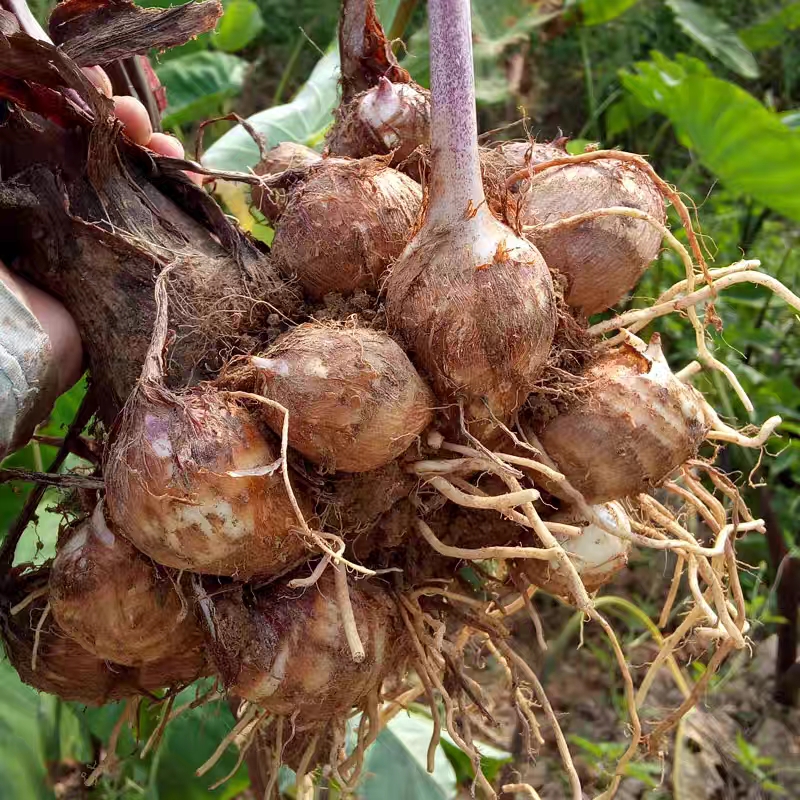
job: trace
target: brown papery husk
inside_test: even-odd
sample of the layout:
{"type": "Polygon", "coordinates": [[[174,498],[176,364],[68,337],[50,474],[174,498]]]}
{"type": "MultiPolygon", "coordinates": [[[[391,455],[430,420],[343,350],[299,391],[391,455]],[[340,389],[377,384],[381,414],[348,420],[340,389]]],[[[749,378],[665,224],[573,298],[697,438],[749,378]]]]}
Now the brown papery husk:
{"type": "Polygon", "coordinates": [[[502,218],[505,214],[510,193],[518,191],[520,183],[511,188],[507,187],[507,181],[514,174],[526,167],[532,167],[564,156],[568,153],[560,144],[531,141],[507,141],[480,148],[481,171],[484,189],[489,206],[495,214],[502,218]]]}
{"type": "MultiPolygon", "coordinates": [[[[550,268],[563,274],[568,280],[567,302],[587,316],[603,311],[620,301],[634,286],[660,250],[662,234],[647,222],[620,216],[607,216],[579,224],[542,232],[530,231],[526,235],[540,250],[550,268]]],[[[624,206],[644,211],[661,223],[666,219],[662,195],[650,178],[634,164],[614,159],[605,159],[589,162],[561,165],[545,169],[521,184],[519,206],[514,213],[517,223],[525,227],[551,223],[582,213],[605,208],[624,206]]]]}
{"type": "Polygon", "coordinates": [[[583,373],[584,383],[553,419],[532,420],[545,451],[589,503],[600,503],[646,492],[659,485],[678,467],[696,454],[709,429],[700,393],[690,385],[682,383],[671,373],[662,352],[658,335],[654,335],[647,349],[628,344],[601,353],[583,373]]]}
{"type": "Polygon", "coordinates": [[[272,246],[273,262],[285,276],[297,279],[307,297],[317,301],[332,291],[347,295],[358,289],[377,291],[382,275],[389,265],[402,251],[410,237],[421,206],[421,189],[413,180],[386,165],[386,157],[375,157],[356,161],[336,158],[327,159],[309,168],[307,180],[296,187],[282,216],[272,246]]]}
{"type": "Polygon", "coordinates": [[[328,150],[331,155],[354,158],[391,154],[390,164],[416,180],[420,180],[420,149],[429,146],[431,113],[430,92],[415,83],[394,83],[383,77],[377,85],[355,96],[352,101],[337,108],[334,125],[328,138],[328,150]]]}
{"type": "Polygon", "coordinates": [[[162,565],[204,573],[231,576],[244,580],[277,575],[302,562],[307,552],[280,470],[278,441],[254,413],[221,392],[205,387],[175,396],[147,380],[136,391],[125,410],[104,467],[109,519],[136,547],[162,565]],[[234,478],[229,472],[244,473],[234,478]]]}
{"type": "MultiPolygon", "coordinates": [[[[214,374],[229,353],[251,349],[267,315],[277,309],[289,313],[296,301],[258,245],[227,217],[204,190],[192,184],[180,170],[125,138],[113,115],[112,101],[100,95],[64,53],[20,34],[9,39],[0,62],[0,76],[11,70],[18,79],[9,115],[0,129],[0,256],[37,285],[59,298],[78,322],[93,380],[99,386],[100,414],[110,424],[135,386],[149,341],[154,314],[153,281],[165,265],[172,265],[171,293],[174,300],[170,323],[176,335],[170,354],[168,381],[177,388],[214,374]],[[50,90],[67,87],[87,106],[85,111],[65,95],[50,90]]],[[[5,97],[13,84],[9,83],[0,92],[5,97]]]]}
{"type": "Polygon", "coordinates": [[[551,276],[538,250],[516,236],[484,207],[466,212],[474,216],[463,225],[423,226],[392,268],[387,281],[386,310],[390,326],[402,336],[415,363],[429,379],[442,404],[463,401],[475,435],[485,438],[494,430],[492,416],[506,423],[514,411],[522,404],[547,361],[555,332],[557,310],[551,276]]]}
{"type": "Polygon", "coordinates": [[[269,150],[255,168],[254,173],[259,176],[272,177],[288,173],[285,185],[272,189],[260,185],[252,187],[252,202],[270,223],[275,223],[285,208],[293,185],[301,181],[306,168],[320,161],[322,157],[318,152],[302,144],[293,142],[283,142],[269,150]]]}
{"type": "Polygon", "coordinates": [[[293,717],[298,724],[308,725],[340,718],[369,694],[377,690],[389,672],[403,672],[408,647],[394,601],[378,583],[350,582],[349,593],[356,625],[366,655],[361,662],[354,661],[346,639],[339,606],[336,601],[333,572],[329,568],[315,584],[307,588],[289,589],[282,580],[255,592],[246,588],[219,595],[215,600],[216,640],[209,644],[220,674],[231,693],[248,699],[274,714],[293,717]]]}
{"type": "Polygon", "coordinates": [[[47,594],[37,598],[12,616],[10,609],[31,591],[47,582],[47,573],[44,569],[37,574],[24,577],[3,599],[0,615],[3,643],[6,654],[23,682],[37,689],[68,700],[94,706],[137,695],[149,695],[163,688],[183,686],[211,673],[204,648],[197,647],[175,652],[166,658],[136,668],[112,663],[97,657],[64,633],[50,614],[41,625],[37,645],[36,632],[48,600],[47,594]],[[36,652],[35,670],[33,666],[34,647],[36,652]]]}
{"type": "MultiPolygon", "coordinates": [[[[384,332],[358,327],[335,326],[309,323],[295,328],[283,336],[264,358],[254,359],[264,394],[289,410],[289,445],[310,460],[329,471],[363,472],[384,466],[404,452],[430,423],[435,399],[400,346],[384,332]]],[[[279,434],[283,424],[283,414],[265,408],[268,423],[279,434]]]]}
{"type": "Polygon", "coordinates": [[[178,583],[141,554],[124,538],[113,533],[108,527],[101,502],[89,518],[69,529],[60,537],[57,554],[50,571],[49,594],[53,616],[63,631],[91,653],[102,659],[132,666],[163,659],[174,653],[202,647],[202,636],[178,583]]]}

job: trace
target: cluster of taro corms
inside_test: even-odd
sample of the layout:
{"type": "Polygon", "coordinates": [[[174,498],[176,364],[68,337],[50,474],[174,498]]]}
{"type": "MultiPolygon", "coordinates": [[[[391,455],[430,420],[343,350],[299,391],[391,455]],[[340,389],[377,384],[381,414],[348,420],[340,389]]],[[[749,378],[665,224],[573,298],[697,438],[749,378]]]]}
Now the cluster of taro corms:
{"type": "MultiPolygon", "coordinates": [[[[43,569],[18,569],[4,591],[1,617],[6,651],[23,679],[38,688],[90,704],[127,698],[123,724],[144,697],[163,703],[162,726],[175,716],[175,692],[203,675],[217,680],[193,705],[227,694],[238,699],[237,723],[223,744],[237,743],[242,759],[255,742],[273,758],[268,794],[276,790],[277,767],[287,763],[302,778],[320,768],[347,790],[358,781],[366,748],[395,713],[417,697],[425,697],[435,718],[430,767],[442,717],[451,736],[472,760],[481,792],[494,798],[472,736],[494,713],[472,672],[489,655],[504,677],[530,753],[543,741],[536,715],[543,714],[559,749],[575,799],[582,791],[559,722],[532,668],[511,647],[509,621],[517,611],[527,611],[544,641],[533,593],[548,592],[572,604],[609,637],[624,681],[632,737],[606,798],[645,736],[639,713],[656,673],[690,637],[713,651],[703,686],[730,650],[744,647],[748,630],[734,549],[737,534],[762,529],[713,458],[720,443],[762,447],[780,419],[749,435],[726,425],[689,381],[700,369],[721,370],[750,408],[736,377],[711,352],[696,307],[705,302],[708,321],[719,290],[747,280],[765,285],[800,309],[800,300],[749,261],[709,270],[681,199],[639,155],[602,149],[569,156],[562,143],[508,142],[478,147],[468,0],[429,0],[432,91],[418,87],[395,61],[370,2],[344,2],[340,29],[343,98],[323,154],[286,142],[267,152],[253,175],[224,174],[253,185],[253,203],[276,229],[269,253],[243,234],[180,170],[214,171],[148,154],[121,135],[105,102],[78,72],[67,41],[61,52],[20,35],[7,41],[22,63],[27,52],[48,55],[51,72],[17,69],[17,79],[50,92],[21,96],[7,126],[28,132],[36,146],[3,173],[8,206],[32,233],[18,242],[28,274],[63,298],[80,323],[89,355],[93,397],[110,433],[91,488],[79,491],[80,519],[61,532],[56,558],[43,569]],[[659,622],[670,631],[637,689],[613,629],[595,606],[594,594],[624,567],[633,546],[674,552],[675,576],[659,622]],[[686,264],[686,278],[649,306],[588,324],[633,289],[666,240],[686,264]],[[654,334],[647,344],[635,335],[653,319],[683,311],[697,334],[698,360],[673,374],[654,334]],[[51,139],[84,153],[70,169],[41,153],[51,139]],[[684,222],[689,250],[665,227],[665,200],[684,222]],[[672,610],[684,575],[689,589],[688,611],[676,622],[672,610]],[[12,203],[36,178],[39,204],[12,203]],[[348,746],[347,721],[360,712],[355,744],[348,746]]],[[[649,726],[651,745],[696,701],[701,684],[673,714],[649,726]]],[[[86,23],[94,11],[77,10],[71,24],[86,23]]]]}

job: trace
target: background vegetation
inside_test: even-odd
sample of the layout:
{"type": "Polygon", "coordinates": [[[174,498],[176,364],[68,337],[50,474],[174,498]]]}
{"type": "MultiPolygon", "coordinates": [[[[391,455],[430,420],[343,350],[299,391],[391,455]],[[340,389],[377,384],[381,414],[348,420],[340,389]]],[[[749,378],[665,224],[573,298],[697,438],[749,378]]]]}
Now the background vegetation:
{"type": "MultiPolygon", "coordinates": [[[[713,265],[724,266],[744,256],[760,258],[766,270],[800,293],[800,87],[800,3],[768,0],[473,0],[480,126],[502,138],[571,136],[570,150],[578,153],[591,141],[648,155],[658,172],[695,200],[713,265]]],[[[199,121],[233,111],[251,118],[272,145],[286,139],[321,147],[336,99],[335,0],[227,0],[218,31],[153,59],[169,97],[164,123],[192,148],[199,121]]],[[[768,524],[770,537],[752,536],[740,542],[756,642],[781,629],[785,661],[798,600],[788,579],[797,547],[796,521],[800,507],[800,328],[794,315],[758,287],[737,287],[717,303],[726,327],[714,337],[718,356],[734,366],[755,403],[758,423],[775,413],[784,418],[780,439],[771,441],[762,460],[741,451],[722,456],[768,524]]],[[[97,758],[121,710],[113,707],[92,711],[40,695],[19,683],[9,664],[0,661],[0,798],[61,798],[97,758]]],[[[195,780],[193,772],[233,723],[227,705],[205,706],[170,725],[160,748],[145,760],[128,759],[112,777],[102,779],[96,793],[102,798],[231,798],[248,790],[245,769],[213,793],[206,788],[234,766],[235,754],[229,754],[210,775],[195,780]]],[[[469,783],[469,765],[453,745],[444,741],[433,777],[422,767],[430,724],[424,710],[397,717],[371,752],[362,794],[366,798],[449,798],[469,783]]],[[[424,2],[385,0],[379,7],[390,35],[403,37],[402,62],[423,85],[428,81],[424,2]]],[[[245,169],[257,163],[257,149],[240,128],[221,122],[205,130],[206,159],[212,166],[245,169]]],[[[61,398],[51,420],[39,430],[42,438],[8,459],[6,464],[42,470],[56,454],[47,437],[61,437],[85,390],[80,385],[61,398]]],[[[24,541],[17,561],[43,560],[51,554],[61,519],[58,494],[51,492],[40,503],[37,524],[24,541]]],[[[627,304],[635,307],[681,278],[684,270],[671,251],[664,251],[627,304]]],[[[760,790],[780,795],[783,785],[772,761],[742,738],[737,757],[760,790]]],[[[658,323],[671,363],[682,366],[692,358],[693,339],[688,326],[672,316],[658,323]]],[[[572,742],[599,782],[621,743],[578,737],[572,742]]],[[[716,374],[700,377],[701,387],[730,418],[747,421],[745,411],[716,374]]],[[[232,187],[219,187],[229,210],[257,235],[269,241],[271,232],[248,212],[246,197],[232,187]]],[[[5,531],[19,513],[30,488],[0,483],[0,531],[5,531]]],[[[668,785],[659,785],[658,765],[636,765],[633,776],[652,798],[674,796],[668,785]]],[[[647,611],[649,600],[634,581],[616,591],[647,611]]],[[[139,734],[145,740],[157,722],[158,708],[142,711],[139,734]]],[[[511,755],[489,747],[486,765],[496,773],[511,755]]],[[[135,751],[132,738],[120,742],[120,756],[135,751]]],[[[47,0],[34,9],[44,19],[47,0]]]]}

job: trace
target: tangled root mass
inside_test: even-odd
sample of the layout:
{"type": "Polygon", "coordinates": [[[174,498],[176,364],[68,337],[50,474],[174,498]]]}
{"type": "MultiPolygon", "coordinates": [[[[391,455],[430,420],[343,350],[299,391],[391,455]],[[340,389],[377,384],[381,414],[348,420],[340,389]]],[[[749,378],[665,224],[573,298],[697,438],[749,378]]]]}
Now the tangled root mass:
{"type": "Polygon", "coordinates": [[[15,66],[0,51],[0,73],[36,90],[18,96],[0,133],[0,215],[4,244],[27,276],[63,300],[80,325],[108,434],[102,466],[105,496],[80,497],[95,513],[63,531],[54,564],[1,577],[0,622],[5,650],[23,680],[44,691],[91,704],[151,695],[213,673],[228,692],[243,699],[237,724],[221,745],[266,746],[275,768],[285,759],[303,776],[322,764],[344,789],[355,786],[366,749],[396,710],[421,697],[434,713],[434,748],[443,724],[474,765],[477,785],[491,798],[472,733],[493,716],[470,672],[477,659],[492,658],[507,680],[508,699],[532,747],[543,738],[539,715],[557,744],[574,797],[582,792],[558,718],[534,670],[510,646],[508,617],[527,612],[543,640],[533,594],[549,592],[573,604],[607,636],[621,673],[632,735],[606,798],[648,734],[651,746],[686,711],[730,650],[745,648],[748,626],[734,551],[737,534],[764,529],[744,505],[736,485],[705,456],[704,443],[762,447],[780,420],[770,420],[752,435],[726,425],[688,381],[695,368],[672,373],[654,335],[646,345],[635,333],[656,316],[684,310],[695,330],[699,366],[720,370],[743,393],[731,370],[710,355],[696,306],[735,281],[761,282],[800,310],[800,299],[749,264],[709,271],[690,228],[690,252],[663,226],[665,197],[689,220],[679,197],[637,155],[601,152],[568,157],[560,144],[504,143],[479,154],[487,201],[440,213],[443,177],[425,180],[431,101],[396,64],[372,9],[358,58],[342,57],[360,76],[343,70],[344,102],[324,155],[281,144],[262,163],[253,198],[277,229],[270,254],[242,232],[174,163],[145,152],[119,133],[106,100],[91,88],[66,52],[21,35],[4,40],[15,66]],[[673,552],[677,568],[660,620],[667,636],[638,687],[594,595],[624,569],[633,546],[673,552]],[[706,673],[681,706],[646,730],[638,715],[658,671],[692,636],[714,648],[706,673]],[[637,309],[588,327],[586,316],[614,305],[633,288],[664,241],[677,248],[688,274],[650,309],[637,309]],[[685,575],[689,602],[680,622],[669,622],[685,575]],[[361,711],[355,748],[345,749],[346,722],[361,711]],[[49,58],[45,75],[31,54],[49,58]],[[465,562],[479,585],[464,580],[465,562]],[[326,322],[312,317],[324,304],[326,322]]]}

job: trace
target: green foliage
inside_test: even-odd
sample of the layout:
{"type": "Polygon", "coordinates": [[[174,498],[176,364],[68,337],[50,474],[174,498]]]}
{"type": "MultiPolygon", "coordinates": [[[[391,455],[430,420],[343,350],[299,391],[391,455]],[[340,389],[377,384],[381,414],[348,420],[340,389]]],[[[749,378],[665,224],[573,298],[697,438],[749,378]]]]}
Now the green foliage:
{"type": "MultiPolygon", "coordinates": [[[[625,743],[598,742],[576,735],[571,735],[567,737],[571,744],[575,745],[587,758],[594,768],[607,782],[611,780],[617,763],[624,753],[627,747],[625,743]]],[[[661,784],[662,767],[660,763],[633,761],[626,763],[623,774],[628,777],[638,780],[651,790],[655,789],[661,784]]]]}
{"type": "Polygon", "coordinates": [[[49,784],[48,764],[57,765],[68,760],[80,763],[89,759],[91,752],[89,740],[85,730],[69,707],[54,697],[39,693],[20,682],[13,668],[8,662],[0,660],[0,796],[28,800],[55,800],[49,784]]]}
{"type": "MultiPolygon", "coordinates": [[[[334,50],[325,55],[317,64],[309,79],[291,102],[264,110],[250,117],[248,121],[265,139],[269,146],[275,146],[284,140],[312,145],[321,139],[332,118],[332,112],[337,100],[338,60],[338,51],[334,50]]],[[[204,163],[211,167],[230,170],[243,170],[253,166],[258,162],[259,154],[257,145],[243,127],[236,126],[224,135],[208,149],[204,157],[204,163]]]]}
{"type": "MultiPolygon", "coordinates": [[[[99,798],[146,798],[154,800],[226,800],[235,797],[249,785],[246,769],[242,768],[222,786],[212,792],[208,787],[228,774],[236,764],[236,751],[231,747],[210,772],[198,779],[194,771],[215,749],[235,723],[226,702],[218,701],[185,712],[168,725],[158,748],[144,759],[138,758],[144,743],[157,727],[163,706],[144,703],[137,721],[138,742],[128,728],[123,730],[117,749],[119,764],[99,781],[97,789],[99,798]]],[[[0,667],[0,737],[4,721],[5,691],[15,696],[9,705],[11,712],[27,716],[28,724],[14,716],[13,722],[20,734],[0,750],[0,782],[6,769],[25,759],[26,771],[33,776],[46,775],[47,764],[57,765],[62,762],[76,761],[85,778],[92,771],[96,743],[107,742],[123,710],[121,702],[97,708],[89,708],[73,703],[65,703],[47,695],[41,695],[21,683],[10,666],[4,663],[0,667]],[[53,742],[48,751],[36,748],[36,742],[53,742]]],[[[54,792],[46,786],[42,794],[14,793],[13,797],[52,800],[54,792]]],[[[194,699],[196,689],[191,687],[178,694],[175,707],[194,699]]]]}
{"type": "Polygon", "coordinates": [[[233,53],[243,49],[252,42],[264,27],[264,21],[257,5],[251,0],[234,0],[226,5],[223,17],[218,25],[213,45],[218,49],[228,53],[233,53]]]}
{"type": "Polygon", "coordinates": [[[579,7],[582,13],[582,20],[583,24],[591,26],[602,24],[612,20],[619,16],[633,6],[637,4],[640,0],[579,0],[574,4],[579,7]]]}
{"type": "MultiPolygon", "coordinates": [[[[319,144],[333,118],[333,111],[338,98],[338,78],[339,70],[338,47],[332,46],[317,64],[307,81],[290,103],[271,107],[250,117],[248,121],[271,147],[285,141],[297,142],[312,146],[319,144]]],[[[218,169],[235,170],[245,170],[256,165],[259,157],[258,146],[243,127],[235,126],[210,147],[203,159],[205,164],[218,169]]],[[[378,11],[384,20],[392,19],[400,0],[385,0],[377,3],[378,11]]]]}
{"type": "Polygon", "coordinates": [[[225,52],[201,51],[170,60],[158,67],[156,71],[159,78],[167,89],[168,106],[163,119],[164,126],[170,128],[219,114],[226,100],[238,94],[243,85],[247,69],[247,61],[225,52]]]}
{"type": "MultiPolygon", "coordinates": [[[[475,772],[471,760],[458,746],[447,731],[442,732],[441,745],[456,772],[458,783],[463,786],[470,786],[475,778],[475,772]]],[[[512,761],[512,754],[482,742],[477,742],[476,747],[481,757],[481,769],[486,778],[491,782],[497,778],[503,766],[512,761]]]]}
{"type": "Polygon", "coordinates": [[[634,64],[634,71],[621,74],[621,83],[644,106],[665,115],[674,126],[682,141],[695,152],[700,162],[719,177],[727,188],[752,197],[793,219],[800,220],[800,197],[795,190],[800,178],[800,136],[786,126],[775,112],[769,110],[743,89],[730,82],[714,77],[706,65],[698,60],[680,56],[675,61],[655,52],[651,61],[634,64]]]}
{"type": "Polygon", "coordinates": [[[745,45],[753,51],[759,51],[779,46],[785,41],[790,32],[800,28],[800,2],[791,2],[784,6],[777,8],[774,12],[747,28],[741,31],[741,38],[745,45]]]}
{"type": "MultiPolygon", "coordinates": [[[[512,96],[507,77],[502,67],[503,60],[509,51],[527,41],[534,31],[558,16],[559,12],[541,11],[524,0],[472,0],[473,55],[477,102],[490,105],[504,102],[512,96]]],[[[417,82],[426,87],[430,85],[428,26],[421,26],[411,38],[408,47],[408,57],[402,62],[417,82]]]]}
{"type": "MultiPolygon", "coordinates": [[[[157,75],[166,89],[168,106],[162,120],[164,127],[174,129],[212,117],[222,115],[227,109],[229,101],[241,92],[250,65],[245,59],[232,55],[250,45],[264,28],[264,21],[258,6],[251,0],[227,0],[224,4],[224,12],[217,26],[216,32],[204,34],[182,46],[158,56],[157,75]]],[[[147,6],[168,7],[174,4],[169,0],[140,0],[140,4],[147,6]]]]}
{"type": "Polygon", "coordinates": [[[456,797],[456,774],[441,746],[437,747],[433,774],[427,772],[427,751],[433,730],[433,724],[429,717],[419,714],[400,714],[390,722],[367,753],[362,782],[358,794],[363,800],[449,800],[456,797]]]}
{"type": "MultiPolygon", "coordinates": [[[[74,417],[86,391],[86,383],[81,381],[58,399],[50,416],[38,429],[39,434],[55,437],[63,437],[74,417]]],[[[30,484],[11,482],[0,484],[0,541],[4,536],[9,527],[18,516],[32,488],[30,484]]],[[[57,447],[32,442],[11,455],[2,462],[2,466],[34,470],[46,469],[57,453],[57,447]]],[[[50,545],[50,553],[61,515],[52,515],[46,509],[52,505],[57,496],[56,492],[48,492],[38,508],[36,529],[50,545]]],[[[36,549],[36,538],[29,535],[19,548],[17,562],[24,560],[19,556],[33,556],[36,549]]],[[[66,469],[76,466],[80,462],[71,456],[65,465],[66,469]]]]}
{"type": "Polygon", "coordinates": [[[760,755],[758,748],[754,745],[747,742],[738,730],[736,736],[736,749],[734,756],[738,764],[745,769],[763,790],[778,796],[785,796],[789,793],[780,783],[773,779],[775,771],[775,762],[773,758],[760,755]]]}
{"type": "Polygon", "coordinates": [[[727,67],[745,78],[756,78],[759,74],[758,66],[752,54],[732,28],[725,22],[708,9],[691,0],[664,0],[674,13],[677,24],[683,31],[727,67]]]}

